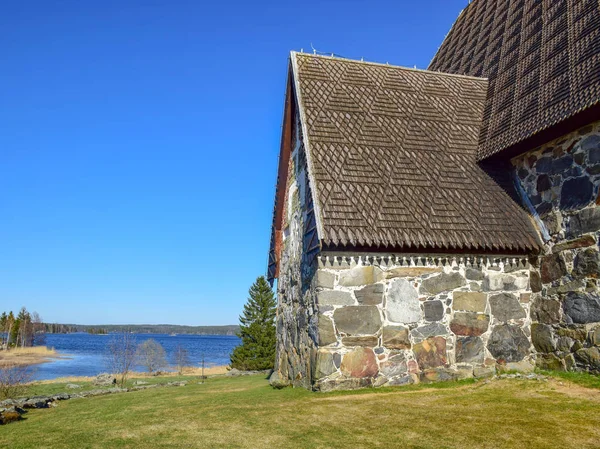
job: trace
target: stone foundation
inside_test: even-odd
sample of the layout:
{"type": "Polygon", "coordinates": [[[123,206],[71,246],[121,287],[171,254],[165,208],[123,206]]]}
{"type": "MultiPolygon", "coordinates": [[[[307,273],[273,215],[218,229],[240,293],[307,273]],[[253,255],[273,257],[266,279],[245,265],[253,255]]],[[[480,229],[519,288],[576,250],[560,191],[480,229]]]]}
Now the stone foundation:
{"type": "Polygon", "coordinates": [[[491,375],[497,367],[508,369],[531,370],[534,364],[530,336],[530,313],[529,264],[526,259],[471,257],[461,258],[408,256],[404,257],[334,256],[321,255],[316,275],[318,318],[317,351],[312,383],[315,390],[347,389],[368,386],[397,385],[491,375]]]}
{"type": "Polygon", "coordinates": [[[570,134],[513,160],[518,180],[523,192],[535,210],[546,241],[537,269],[531,278],[532,298],[531,314],[533,322],[531,329],[533,343],[538,353],[537,363],[540,368],[563,370],[582,370],[600,373],[600,299],[598,281],[600,274],[600,254],[597,247],[600,231],[600,121],[570,134]]]}

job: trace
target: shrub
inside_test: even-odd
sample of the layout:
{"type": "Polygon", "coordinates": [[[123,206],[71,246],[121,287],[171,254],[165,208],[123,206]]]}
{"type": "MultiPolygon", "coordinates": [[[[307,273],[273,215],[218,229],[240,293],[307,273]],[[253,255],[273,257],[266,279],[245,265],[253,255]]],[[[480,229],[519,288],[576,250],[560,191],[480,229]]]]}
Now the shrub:
{"type": "Polygon", "coordinates": [[[0,365],[0,400],[5,399],[10,399],[25,395],[27,388],[27,384],[32,380],[33,374],[32,370],[26,365],[6,364],[4,365],[0,365]]]}
{"type": "Polygon", "coordinates": [[[138,362],[145,367],[149,374],[156,373],[161,369],[167,367],[166,354],[164,348],[156,341],[152,339],[148,339],[139,345],[137,351],[138,362]]]}

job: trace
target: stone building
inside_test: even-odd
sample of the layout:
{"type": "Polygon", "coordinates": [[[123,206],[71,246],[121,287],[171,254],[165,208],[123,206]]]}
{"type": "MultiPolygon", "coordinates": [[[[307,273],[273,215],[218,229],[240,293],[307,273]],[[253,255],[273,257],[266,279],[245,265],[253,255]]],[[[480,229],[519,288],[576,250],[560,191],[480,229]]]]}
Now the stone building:
{"type": "Polygon", "coordinates": [[[272,384],[301,386],[317,390],[392,385],[489,375],[504,369],[530,370],[534,367],[600,372],[600,256],[597,248],[600,231],[600,8],[596,0],[541,1],[537,0],[474,0],[463,10],[426,71],[294,52],[290,56],[268,272],[270,280],[277,279],[278,309],[278,347],[272,384]]]}

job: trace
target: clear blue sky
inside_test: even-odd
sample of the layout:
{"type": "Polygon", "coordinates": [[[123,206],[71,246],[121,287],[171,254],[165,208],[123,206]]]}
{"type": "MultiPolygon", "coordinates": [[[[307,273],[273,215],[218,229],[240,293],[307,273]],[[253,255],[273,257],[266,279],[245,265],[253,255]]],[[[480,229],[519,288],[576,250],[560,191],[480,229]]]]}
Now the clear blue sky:
{"type": "Polygon", "coordinates": [[[467,0],[251,2],[243,1],[83,1],[25,0],[4,3],[0,20],[0,46],[2,50],[0,82],[0,310],[26,308],[38,311],[46,321],[88,324],[111,323],[236,324],[249,286],[266,268],[288,51],[310,48],[311,41],[317,49],[357,59],[425,68],[467,0]]]}

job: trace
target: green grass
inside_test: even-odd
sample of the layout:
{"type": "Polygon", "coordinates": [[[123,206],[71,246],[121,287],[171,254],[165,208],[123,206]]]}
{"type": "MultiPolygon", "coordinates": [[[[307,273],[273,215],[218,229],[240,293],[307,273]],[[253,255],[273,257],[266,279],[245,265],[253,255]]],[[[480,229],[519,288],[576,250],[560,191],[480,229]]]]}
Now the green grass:
{"type": "Polygon", "coordinates": [[[31,411],[24,421],[0,427],[0,447],[21,448],[224,448],[467,448],[501,448],[597,447],[600,440],[600,391],[563,380],[551,379],[547,382],[509,379],[486,383],[469,381],[421,386],[363,390],[354,392],[314,393],[301,389],[273,390],[262,376],[210,378],[205,384],[192,383],[185,387],[162,388],[61,402],[57,408],[31,411]]]}

